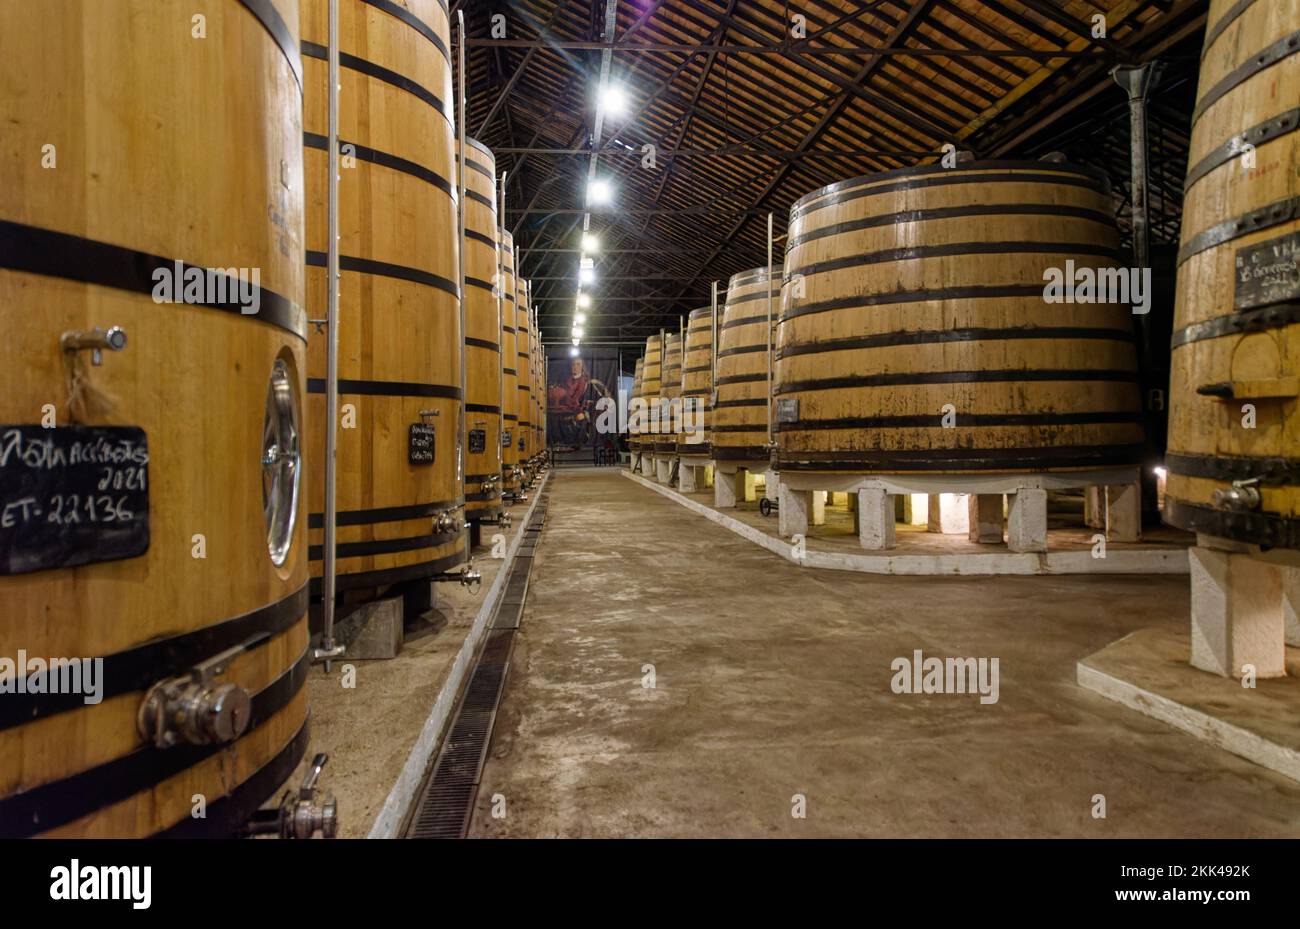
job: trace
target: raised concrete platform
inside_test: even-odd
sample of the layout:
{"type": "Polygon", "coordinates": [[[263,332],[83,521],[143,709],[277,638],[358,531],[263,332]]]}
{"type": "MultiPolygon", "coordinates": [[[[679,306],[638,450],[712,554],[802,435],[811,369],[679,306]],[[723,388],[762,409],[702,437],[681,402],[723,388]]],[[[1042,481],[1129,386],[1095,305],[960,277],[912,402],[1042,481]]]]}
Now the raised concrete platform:
{"type": "MultiPolygon", "coordinates": [[[[500,597],[523,532],[552,472],[548,470],[528,493],[528,502],[510,507],[514,523],[507,531],[495,526],[484,526],[483,547],[474,552],[474,565],[482,574],[481,589],[467,589],[456,583],[438,583],[435,607],[426,615],[431,621],[418,628],[408,627],[401,652],[389,661],[368,661],[348,654],[336,661],[328,675],[320,666],[312,669],[306,685],[312,713],[310,744],[302,762],[283,787],[296,789],[306,770],[306,764],[318,751],[330,754],[319,786],[335,795],[340,808],[340,837],[396,838],[433,754],[437,750],[466,677],[500,597]]],[[[278,802],[281,791],[275,792],[270,801],[278,802]]]]}
{"type": "Polygon", "coordinates": [[[924,575],[1146,574],[1186,574],[1192,535],[1171,530],[1156,530],[1147,541],[1136,543],[1110,542],[1099,548],[1095,530],[1085,527],[1048,529],[1049,552],[1013,552],[1006,546],[970,541],[967,535],[927,532],[925,527],[897,523],[895,547],[877,552],[863,551],[849,511],[825,505],[825,523],[817,526],[811,518],[808,532],[796,540],[779,537],[779,519],[760,517],[754,504],[721,509],[714,505],[713,493],[684,494],[624,471],[623,476],[663,495],[694,512],[788,560],[809,567],[877,574],[924,575]]]}
{"type": "Polygon", "coordinates": [[[1172,726],[1192,736],[1300,782],[1300,649],[1288,647],[1286,657],[1287,677],[1257,680],[1255,688],[1244,688],[1239,680],[1221,677],[1193,668],[1189,663],[1191,646],[1188,634],[1157,627],[1132,633],[1077,663],[1077,680],[1079,685],[1172,726]]]}

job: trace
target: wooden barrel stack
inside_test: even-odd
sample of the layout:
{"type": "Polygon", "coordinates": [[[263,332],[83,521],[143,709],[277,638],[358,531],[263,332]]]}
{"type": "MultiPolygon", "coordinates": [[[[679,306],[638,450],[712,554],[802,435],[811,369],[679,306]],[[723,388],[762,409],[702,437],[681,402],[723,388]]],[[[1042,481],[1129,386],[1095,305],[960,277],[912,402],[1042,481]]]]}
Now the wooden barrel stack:
{"type": "MultiPolygon", "coordinates": [[[[716,392],[717,400],[713,407],[710,427],[713,458],[719,461],[767,462],[770,456],[767,444],[768,412],[768,343],[773,336],[768,324],[769,270],[761,267],[735,274],[729,281],[725,308],[719,328],[716,392]]],[[[772,313],[773,328],[779,311],[780,283],[779,277],[771,282],[775,292],[772,313]]]]}
{"type": "Polygon", "coordinates": [[[501,348],[503,413],[502,452],[502,484],[504,493],[513,496],[518,494],[520,487],[519,461],[520,411],[520,381],[518,363],[518,292],[515,274],[516,257],[511,233],[503,228],[499,230],[500,244],[500,282],[503,304],[501,348]]]}
{"type": "Polygon", "coordinates": [[[5,836],[224,835],[241,826],[294,769],[307,745],[308,571],[300,453],[305,373],[302,111],[297,0],[207,3],[207,40],[190,38],[191,6],[175,0],[98,0],[93,3],[0,3],[0,34],[16,38],[0,58],[0,86],[32,90],[0,94],[0,159],[11,168],[0,190],[0,312],[12,364],[0,365],[0,505],[13,519],[0,532],[0,595],[5,656],[103,660],[95,679],[28,680],[27,691],[0,696],[0,822],[5,836]],[[156,715],[139,713],[151,688],[243,644],[214,680],[231,691],[220,706],[208,704],[174,747],[157,747],[156,715]],[[200,298],[156,290],[176,261],[192,269],[258,269],[240,300],[214,292],[210,273],[200,298]],[[64,351],[61,336],[123,329],[127,344],[93,364],[90,350],[64,351]],[[212,88],[219,88],[239,105],[211,107],[212,88]],[[195,794],[207,797],[206,818],[191,816],[195,794]],[[40,511],[11,508],[14,498],[30,496],[40,511]],[[71,448],[90,453],[91,466],[72,463],[71,448]],[[54,428],[42,429],[42,408],[53,404],[54,428]],[[69,365],[84,379],[72,395],[69,365]],[[235,688],[252,699],[239,708],[235,688]],[[33,453],[53,466],[32,467],[33,453]]]}
{"type": "Polygon", "coordinates": [[[533,422],[534,405],[532,397],[533,375],[531,364],[532,341],[530,311],[527,295],[528,281],[516,277],[516,328],[517,348],[516,357],[519,426],[516,444],[520,466],[526,466],[532,458],[534,441],[533,422]]]}
{"type": "Polygon", "coordinates": [[[679,422],[682,373],[683,338],[680,333],[669,332],[665,336],[660,391],[660,433],[655,440],[656,456],[674,457],[677,452],[678,437],[677,428],[679,422]]]}
{"type": "Polygon", "coordinates": [[[840,182],[802,197],[791,210],[773,389],[779,466],[783,470],[851,472],[1035,472],[1137,464],[1143,436],[1130,306],[1119,303],[1051,303],[1044,299],[1047,269],[1114,267],[1117,238],[1106,178],[1091,169],[1056,162],[987,162],[902,169],[840,182]]]}
{"type": "MultiPolygon", "coordinates": [[[[461,398],[456,176],[447,11],[435,0],[378,8],[361,0],[342,0],[340,7],[340,140],[356,154],[341,165],[339,185],[340,283],[339,318],[339,417],[337,460],[337,589],[351,599],[368,599],[393,584],[430,578],[467,560],[467,538],[462,529],[463,487],[456,457],[461,398]],[[412,434],[433,429],[432,460],[414,460],[412,434]],[[390,118],[372,119],[376,110],[390,118]]],[[[327,82],[328,2],[302,0],[304,65],[307,208],[307,305],[313,319],[326,317],[327,181],[327,82]]],[[[326,338],[314,336],[309,344],[308,416],[313,592],[318,595],[322,563],[325,425],[326,338]]]]}
{"type": "Polygon", "coordinates": [[[679,434],[678,454],[685,457],[708,459],[710,455],[710,440],[708,432],[709,402],[713,388],[712,374],[713,312],[712,306],[692,310],[688,318],[682,374],[681,400],[685,422],[684,431],[679,434]]]}
{"type": "Polygon", "coordinates": [[[465,254],[466,348],[466,455],[464,473],[466,518],[476,521],[495,520],[501,513],[501,320],[501,308],[494,280],[498,259],[495,157],[490,149],[474,139],[467,139],[466,210],[465,254]]]}
{"type": "Polygon", "coordinates": [[[655,432],[659,427],[661,379],[663,356],[663,340],[660,334],[648,336],[643,357],[642,380],[642,398],[644,402],[641,419],[641,446],[643,454],[653,453],[657,436],[655,432]]]}
{"type": "Polygon", "coordinates": [[[1300,468],[1294,451],[1300,444],[1300,417],[1295,408],[1300,389],[1300,130],[1300,11],[1294,2],[1241,3],[1211,2],[1190,146],[1178,273],[1172,359],[1170,420],[1164,519],[1172,525],[1203,534],[1273,548],[1300,549],[1300,468]]]}

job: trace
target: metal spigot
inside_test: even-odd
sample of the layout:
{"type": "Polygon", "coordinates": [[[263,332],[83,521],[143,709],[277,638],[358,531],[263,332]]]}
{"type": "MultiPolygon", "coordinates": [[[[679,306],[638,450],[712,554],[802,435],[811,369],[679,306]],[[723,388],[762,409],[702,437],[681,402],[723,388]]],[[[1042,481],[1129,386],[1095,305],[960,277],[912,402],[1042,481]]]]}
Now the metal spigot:
{"type": "Polygon", "coordinates": [[[315,756],[297,792],[290,790],[285,792],[277,809],[258,811],[244,831],[251,835],[264,835],[275,834],[284,839],[310,839],[318,833],[324,838],[335,838],[338,830],[337,804],[333,794],[322,792],[317,803],[317,783],[328,758],[328,754],[320,753],[315,756]]]}
{"type": "Polygon", "coordinates": [[[99,366],[103,363],[103,350],[122,351],[127,345],[127,333],[120,327],[114,326],[107,329],[98,327],[88,332],[74,330],[63,333],[60,339],[61,348],[66,352],[75,352],[90,349],[92,365],[99,366]]]}
{"type": "Polygon", "coordinates": [[[1215,490],[1212,496],[1212,504],[1218,508],[1242,512],[1258,509],[1261,503],[1261,496],[1257,486],[1259,478],[1253,478],[1245,480],[1234,481],[1231,488],[1222,488],[1215,490]]]}
{"type": "Polygon", "coordinates": [[[215,681],[215,676],[224,672],[234,658],[245,651],[264,635],[226,650],[196,666],[186,675],[162,681],[150,688],[137,712],[137,728],[140,736],[162,750],[184,742],[193,745],[227,744],[236,740],[247,728],[251,715],[251,700],[247,691],[237,683],[215,681]]]}
{"type": "Polygon", "coordinates": [[[455,510],[448,510],[438,514],[434,521],[433,526],[435,534],[443,534],[457,532],[461,531],[463,527],[459,520],[455,517],[455,510]]]}
{"type": "Polygon", "coordinates": [[[512,525],[512,517],[510,513],[502,511],[498,518],[498,525],[502,528],[509,529],[512,525]]]}
{"type": "Polygon", "coordinates": [[[481,573],[473,567],[473,561],[471,557],[460,575],[460,582],[464,587],[481,586],[482,578],[481,573]]]}

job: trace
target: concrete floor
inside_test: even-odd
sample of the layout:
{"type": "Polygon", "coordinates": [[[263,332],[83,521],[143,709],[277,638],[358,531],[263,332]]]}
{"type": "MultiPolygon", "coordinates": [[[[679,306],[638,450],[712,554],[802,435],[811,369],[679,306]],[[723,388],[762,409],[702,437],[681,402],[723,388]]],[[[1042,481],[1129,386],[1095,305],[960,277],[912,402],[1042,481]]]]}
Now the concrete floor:
{"type": "Polygon", "coordinates": [[[1300,835],[1300,785],[1077,687],[1075,662],[1136,628],[1184,625],[1188,599],[1186,577],[1049,577],[947,578],[886,577],[800,569],[609,470],[554,474],[550,510],[471,832],[478,836],[1289,836],[1300,835]],[[935,657],[997,657],[1000,662],[1000,702],[982,706],[975,695],[897,695],[890,690],[891,661],[916,649],[935,657]],[[806,797],[806,819],[792,817],[793,795],[806,797]],[[1106,819],[1092,818],[1096,794],[1106,796],[1106,819]],[[504,799],[505,817],[490,815],[497,794],[504,799]],[[655,688],[642,686],[647,665],[654,665],[655,688]]]}

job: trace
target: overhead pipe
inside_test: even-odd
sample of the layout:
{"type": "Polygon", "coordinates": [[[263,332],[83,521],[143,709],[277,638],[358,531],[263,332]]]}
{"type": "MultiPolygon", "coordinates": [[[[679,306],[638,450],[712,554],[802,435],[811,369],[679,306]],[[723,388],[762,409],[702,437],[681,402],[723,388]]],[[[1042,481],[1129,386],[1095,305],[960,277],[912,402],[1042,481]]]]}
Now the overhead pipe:
{"type": "Polygon", "coordinates": [[[770,448],[773,443],[773,420],[772,376],[773,372],[772,353],[773,291],[773,253],[774,249],[773,228],[773,212],[767,214],[767,260],[768,282],[766,338],[767,349],[766,353],[767,365],[767,443],[770,448]]]}
{"type": "Polygon", "coordinates": [[[458,232],[458,273],[460,336],[460,409],[458,421],[457,456],[457,480],[462,483],[465,477],[466,437],[467,354],[466,345],[467,327],[466,272],[465,268],[466,212],[466,36],[463,10],[457,10],[459,39],[457,83],[458,127],[458,232]]]}
{"type": "Polygon", "coordinates": [[[329,0],[328,27],[327,226],[327,305],[326,320],[327,342],[326,405],[327,409],[323,530],[322,627],[321,643],[313,652],[313,661],[323,661],[327,674],[331,669],[331,660],[344,654],[345,648],[334,641],[336,582],[337,489],[339,322],[339,89],[340,79],[339,50],[339,0],[329,0]]]}

